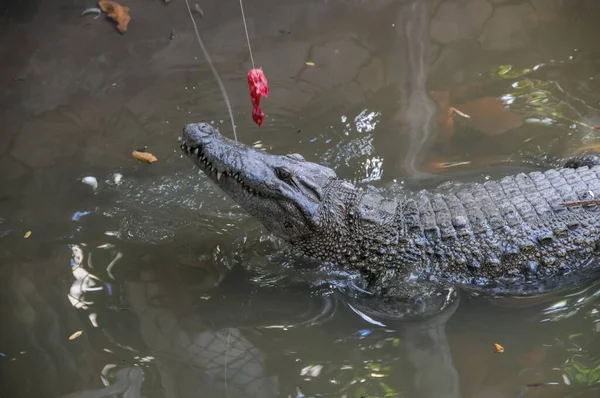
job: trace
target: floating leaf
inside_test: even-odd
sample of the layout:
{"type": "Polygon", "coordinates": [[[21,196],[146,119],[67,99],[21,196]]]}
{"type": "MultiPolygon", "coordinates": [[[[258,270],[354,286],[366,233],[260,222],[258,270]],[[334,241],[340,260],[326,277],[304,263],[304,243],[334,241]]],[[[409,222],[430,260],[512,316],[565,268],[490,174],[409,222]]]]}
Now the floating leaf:
{"type": "Polygon", "coordinates": [[[67,339],[72,340],[73,340],[81,336],[83,332],[84,331],[80,330],[75,332],[67,339]]]}
{"type": "Polygon", "coordinates": [[[25,239],[29,238],[31,236],[32,232],[33,231],[27,231],[24,236],[25,239]]]}
{"type": "Polygon", "coordinates": [[[157,159],[152,153],[148,152],[132,151],[132,156],[136,159],[143,162],[150,164],[157,161],[157,159]]]}
{"type": "Polygon", "coordinates": [[[497,353],[504,353],[504,347],[501,345],[497,343],[494,343],[494,348],[497,353]]]}
{"type": "Polygon", "coordinates": [[[315,66],[315,63],[310,61],[308,61],[304,63],[308,66],[315,66]]]}
{"type": "Polygon", "coordinates": [[[600,363],[599,366],[598,366],[589,372],[588,377],[588,384],[591,385],[599,384],[600,382],[600,363]]]}
{"type": "Polygon", "coordinates": [[[100,0],[98,4],[101,9],[107,14],[107,16],[117,22],[117,29],[122,33],[126,33],[128,24],[130,22],[131,18],[129,14],[129,8],[121,5],[113,1],[107,0],[100,0]]]}

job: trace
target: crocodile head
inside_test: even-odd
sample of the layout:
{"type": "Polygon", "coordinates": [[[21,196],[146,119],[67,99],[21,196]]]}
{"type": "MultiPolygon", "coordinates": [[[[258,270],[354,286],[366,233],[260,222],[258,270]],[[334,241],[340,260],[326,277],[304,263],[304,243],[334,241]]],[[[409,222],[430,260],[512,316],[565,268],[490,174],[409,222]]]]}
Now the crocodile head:
{"type": "Polygon", "coordinates": [[[262,222],[265,227],[278,236],[289,240],[317,232],[322,224],[319,216],[321,206],[330,186],[336,179],[336,173],[331,169],[305,160],[299,154],[277,155],[267,153],[224,137],[212,124],[204,123],[187,124],[183,130],[183,138],[180,142],[181,149],[208,177],[250,214],[262,222]]]}

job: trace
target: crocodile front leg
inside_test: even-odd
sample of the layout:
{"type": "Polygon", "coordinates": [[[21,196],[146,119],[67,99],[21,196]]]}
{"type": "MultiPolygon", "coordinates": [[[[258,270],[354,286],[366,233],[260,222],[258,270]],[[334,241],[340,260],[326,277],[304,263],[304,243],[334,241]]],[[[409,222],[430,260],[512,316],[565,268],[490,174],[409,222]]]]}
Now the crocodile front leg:
{"type": "Polygon", "coordinates": [[[592,168],[592,167],[600,165],[600,156],[595,154],[587,154],[585,155],[577,156],[570,159],[564,164],[563,168],[569,168],[576,169],[582,167],[587,167],[592,168]]]}

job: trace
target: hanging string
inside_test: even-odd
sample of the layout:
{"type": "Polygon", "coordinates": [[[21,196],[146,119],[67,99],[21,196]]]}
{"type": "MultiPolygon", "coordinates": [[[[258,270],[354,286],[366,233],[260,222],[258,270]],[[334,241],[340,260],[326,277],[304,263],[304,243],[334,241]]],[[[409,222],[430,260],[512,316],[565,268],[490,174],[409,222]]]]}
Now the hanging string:
{"type": "Polygon", "coordinates": [[[188,0],[185,0],[188,12],[192,21],[197,39],[200,45],[204,55],[215,78],[216,78],[228,110],[233,130],[235,142],[237,140],[236,126],[235,124],[232,110],[228,96],[224,86],[216,69],[207,51],[201,38],[196,24],[189,4],[188,0]]]}
{"type": "Polygon", "coordinates": [[[255,65],[251,47],[250,42],[245,15],[243,7],[242,0],[239,0],[242,15],[245,32],[247,40],[248,47],[251,60],[253,69],[255,69],[255,65]]]}

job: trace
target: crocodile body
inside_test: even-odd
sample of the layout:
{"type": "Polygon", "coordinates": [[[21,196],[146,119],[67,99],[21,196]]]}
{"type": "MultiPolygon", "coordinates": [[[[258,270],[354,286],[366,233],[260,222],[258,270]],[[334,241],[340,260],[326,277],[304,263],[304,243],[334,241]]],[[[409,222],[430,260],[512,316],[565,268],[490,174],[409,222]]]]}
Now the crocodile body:
{"type": "Polygon", "coordinates": [[[392,198],[365,191],[337,178],[333,170],[304,160],[300,155],[271,155],[227,139],[209,124],[201,123],[185,126],[181,148],[216,184],[274,233],[289,242],[300,254],[358,271],[364,276],[371,291],[385,295],[402,283],[415,280],[444,282],[482,287],[507,286],[535,286],[539,281],[568,275],[573,271],[594,268],[599,251],[600,229],[600,208],[594,203],[583,205],[568,202],[588,201],[600,196],[600,159],[594,156],[575,158],[562,167],[540,172],[524,173],[444,191],[406,193],[392,198]]]}
{"type": "Polygon", "coordinates": [[[374,281],[375,288],[388,286],[387,280],[400,277],[438,279],[456,283],[488,286],[534,281],[542,277],[554,277],[585,266],[592,262],[598,253],[598,242],[600,238],[600,214],[597,205],[564,206],[565,203],[589,200],[600,194],[600,167],[564,168],[506,177],[498,181],[490,181],[449,192],[439,193],[425,191],[389,199],[376,193],[367,193],[344,182],[336,183],[326,205],[322,207],[322,218],[327,219],[332,208],[344,213],[343,218],[331,217],[332,225],[317,236],[305,236],[291,239],[290,243],[305,255],[358,269],[374,281]]]}

